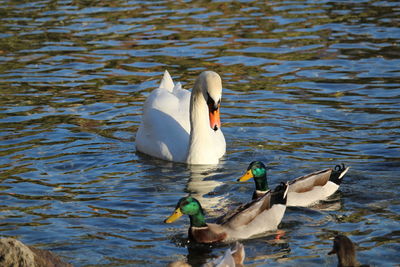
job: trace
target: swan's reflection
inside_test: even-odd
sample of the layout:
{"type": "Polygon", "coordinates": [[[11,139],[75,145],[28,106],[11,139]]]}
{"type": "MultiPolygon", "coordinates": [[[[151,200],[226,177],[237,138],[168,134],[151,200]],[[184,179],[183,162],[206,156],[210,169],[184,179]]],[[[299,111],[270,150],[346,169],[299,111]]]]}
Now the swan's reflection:
{"type": "Polygon", "coordinates": [[[228,204],[226,199],[223,194],[219,193],[214,193],[216,189],[224,184],[224,182],[218,181],[218,176],[224,173],[221,167],[212,165],[191,165],[189,170],[190,172],[190,176],[187,185],[187,190],[191,196],[195,197],[199,201],[209,217],[219,216],[220,214],[221,207],[224,207],[228,204]]]}
{"type": "MultiPolygon", "coordinates": [[[[187,193],[198,200],[201,204],[207,215],[207,219],[211,219],[222,215],[225,210],[225,213],[229,203],[227,196],[229,191],[222,187],[225,183],[226,179],[223,178],[230,174],[221,164],[217,165],[187,165],[180,163],[170,162],[153,158],[143,153],[137,152],[137,154],[140,158],[141,163],[146,165],[142,174],[140,174],[148,179],[153,180],[155,184],[160,182],[160,175],[170,181],[169,178],[178,180],[176,183],[186,184],[185,189],[180,192],[175,192],[177,196],[183,197],[187,193]]],[[[170,188],[174,188],[173,184],[170,188]]]]}

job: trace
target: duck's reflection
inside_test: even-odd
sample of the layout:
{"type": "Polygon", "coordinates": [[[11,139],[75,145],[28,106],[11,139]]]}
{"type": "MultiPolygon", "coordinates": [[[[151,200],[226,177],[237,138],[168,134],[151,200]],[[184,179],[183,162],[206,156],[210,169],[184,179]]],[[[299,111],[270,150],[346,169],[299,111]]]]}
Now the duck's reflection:
{"type": "Polygon", "coordinates": [[[341,194],[338,192],[335,193],[335,194],[330,197],[326,200],[320,201],[317,203],[309,207],[310,209],[322,211],[337,211],[341,209],[342,209],[342,201],[341,194]]]}
{"type": "Polygon", "coordinates": [[[206,263],[208,259],[212,258],[212,246],[208,245],[193,244],[187,246],[188,251],[187,258],[187,262],[192,266],[201,266],[206,263]]]}

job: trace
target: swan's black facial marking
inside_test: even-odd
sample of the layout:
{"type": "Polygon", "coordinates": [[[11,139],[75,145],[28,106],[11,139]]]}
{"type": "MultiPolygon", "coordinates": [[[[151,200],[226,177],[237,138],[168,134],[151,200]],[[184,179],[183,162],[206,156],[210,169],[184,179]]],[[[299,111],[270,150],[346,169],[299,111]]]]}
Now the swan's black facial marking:
{"type": "Polygon", "coordinates": [[[210,121],[210,125],[213,130],[216,131],[218,130],[220,125],[219,112],[219,108],[221,101],[221,99],[219,99],[217,103],[214,100],[207,92],[207,104],[209,111],[210,121]]]}
{"type": "Polygon", "coordinates": [[[210,112],[212,112],[218,110],[219,106],[221,102],[221,99],[219,99],[217,103],[214,100],[207,92],[207,104],[209,108],[210,112]]]}

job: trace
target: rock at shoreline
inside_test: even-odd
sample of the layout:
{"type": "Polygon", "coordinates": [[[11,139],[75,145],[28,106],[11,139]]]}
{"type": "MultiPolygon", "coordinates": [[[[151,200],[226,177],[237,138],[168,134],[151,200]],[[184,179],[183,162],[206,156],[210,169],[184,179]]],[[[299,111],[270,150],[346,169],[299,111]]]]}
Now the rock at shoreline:
{"type": "Polygon", "coordinates": [[[7,267],[72,267],[72,265],[68,263],[63,262],[60,257],[53,253],[49,251],[43,250],[28,246],[17,240],[12,238],[2,238],[0,241],[0,266],[7,267]]]}

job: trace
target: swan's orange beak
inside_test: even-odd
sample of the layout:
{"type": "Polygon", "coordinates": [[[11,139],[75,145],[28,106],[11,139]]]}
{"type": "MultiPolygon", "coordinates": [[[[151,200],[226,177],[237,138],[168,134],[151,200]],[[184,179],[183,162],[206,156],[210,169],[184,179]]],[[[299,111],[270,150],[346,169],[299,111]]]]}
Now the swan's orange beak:
{"type": "Polygon", "coordinates": [[[219,109],[220,111],[220,105],[218,104],[217,108],[212,107],[214,106],[209,105],[209,115],[210,127],[215,131],[217,131],[221,126],[220,118],[220,114],[219,109]]]}

